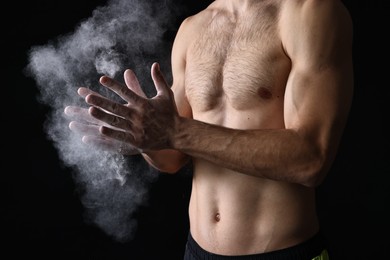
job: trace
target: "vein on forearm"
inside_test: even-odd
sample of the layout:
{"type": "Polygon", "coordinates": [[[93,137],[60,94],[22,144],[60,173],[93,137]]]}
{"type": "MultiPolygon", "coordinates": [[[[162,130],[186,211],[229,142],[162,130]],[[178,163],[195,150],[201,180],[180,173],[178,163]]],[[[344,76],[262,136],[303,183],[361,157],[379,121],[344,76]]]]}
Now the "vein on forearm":
{"type": "Polygon", "coordinates": [[[194,120],[183,119],[180,129],[174,138],[174,148],[196,158],[204,159],[221,166],[233,170],[246,174],[276,180],[294,182],[303,182],[311,162],[315,161],[316,155],[312,146],[308,145],[295,131],[286,129],[237,130],[209,124],[194,120]]]}

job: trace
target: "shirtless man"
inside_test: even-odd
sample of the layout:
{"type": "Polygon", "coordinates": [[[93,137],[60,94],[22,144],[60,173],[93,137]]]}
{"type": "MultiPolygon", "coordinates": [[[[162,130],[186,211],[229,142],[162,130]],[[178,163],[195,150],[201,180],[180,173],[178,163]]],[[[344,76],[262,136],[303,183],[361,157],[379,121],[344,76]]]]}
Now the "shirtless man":
{"type": "Polygon", "coordinates": [[[89,120],[92,124],[88,125],[75,121],[70,123],[70,129],[83,133],[83,141],[127,154],[141,153],[152,166],[163,172],[175,173],[189,161],[193,162],[193,187],[189,206],[190,230],[184,259],[216,259],[220,256],[237,256],[252,255],[254,259],[314,259],[327,259],[326,247],[319,238],[320,231],[315,204],[315,189],[324,179],[335,157],[350,108],[353,90],[352,41],[352,24],[348,12],[339,0],[216,0],[204,10],[184,20],[179,29],[172,50],[172,86],[168,85],[157,63],[152,64],[151,73],[157,92],[155,97],[147,99],[133,71],[127,69],[124,74],[125,85],[106,76],[100,77],[100,83],[115,92],[125,100],[125,104],[119,104],[85,88],[80,88],[79,93],[91,107],[87,110],[75,107],[66,107],[66,114],[89,120]]]}

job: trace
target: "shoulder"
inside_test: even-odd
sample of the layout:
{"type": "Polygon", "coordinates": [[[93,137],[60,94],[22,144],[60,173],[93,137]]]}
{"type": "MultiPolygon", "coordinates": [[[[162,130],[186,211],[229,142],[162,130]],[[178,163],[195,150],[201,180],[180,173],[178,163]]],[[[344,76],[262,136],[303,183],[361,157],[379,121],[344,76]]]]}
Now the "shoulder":
{"type": "Polygon", "coordinates": [[[307,53],[309,49],[320,53],[326,49],[344,47],[349,48],[352,38],[352,20],[348,10],[344,5],[341,0],[284,0],[281,8],[281,12],[279,22],[279,31],[283,45],[289,54],[301,50],[301,53],[307,53]]]}
{"type": "Polygon", "coordinates": [[[173,47],[173,51],[181,50],[185,54],[186,50],[191,44],[207,27],[212,19],[213,15],[213,9],[209,7],[199,12],[184,19],[181,23],[176,34],[173,47]]]}
{"type": "Polygon", "coordinates": [[[281,6],[281,10],[282,10],[281,14],[285,16],[300,17],[318,17],[325,16],[334,17],[338,17],[350,19],[348,11],[344,4],[341,0],[283,0],[281,6]]]}
{"type": "Polygon", "coordinates": [[[196,34],[198,32],[202,32],[203,28],[207,27],[211,20],[212,20],[213,14],[216,11],[210,6],[205,9],[199,12],[184,19],[180,25],[179,29],[179,33],[182,34],[189,34],[188,36],[196,34]]]}
{"type": "Polygon", "coordinates": [[[333,4],[340,5],[344,5],[342,0],[283,0],[282,3],[284,5],[293,5],[297,6],[312,5],[320,6],[321,5],[335,5],[333,4]]]}
{"type": "Polygon", "coordinates": [[[295,28],[295,30],[304,30],[308,31],[313,30],[321,30],[324,32],[331,30],[334,32],[351,32],[352,28],[352,20],[349,11],[345,6],[341,0],[284,0],[281,15],[281,21],[285,21],[282,25],[288,28],[295,28]]]}

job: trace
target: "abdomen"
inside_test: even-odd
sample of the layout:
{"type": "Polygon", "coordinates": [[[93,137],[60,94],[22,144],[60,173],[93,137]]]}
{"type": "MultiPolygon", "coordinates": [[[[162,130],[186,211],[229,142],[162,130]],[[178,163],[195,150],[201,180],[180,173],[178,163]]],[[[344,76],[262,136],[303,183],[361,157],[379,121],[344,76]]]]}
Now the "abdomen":
{"type": "Polygon", "coordinates": [[[195,160],[193,186],[189,212],[191,220],[191,232],[196,241],[206,250],[216,253],[226,255],[259,253],[274,250],[293,245],[309,237],[316,232],[318,225],[315,211],[314,196],[313,190],[293,184],[282,183],[246,175],[218,167],[204,160],[195,160]]]}

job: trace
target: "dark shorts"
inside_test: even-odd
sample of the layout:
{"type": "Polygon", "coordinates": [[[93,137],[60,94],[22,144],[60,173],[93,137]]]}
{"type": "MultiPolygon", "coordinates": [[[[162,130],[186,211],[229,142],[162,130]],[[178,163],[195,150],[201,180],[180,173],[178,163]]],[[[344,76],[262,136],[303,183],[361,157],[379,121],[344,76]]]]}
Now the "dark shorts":
{"type": "Polygon", "coordinates": [[[300,244],[287,248],[270,252],[258,254],[237,256],[227,256],[215,254],[208,252],[199,246],[189,233],[185,251],[184,260],[234,260],[238,259],[251,260],[317,260],[329,260],[328,256],[326,242],[322,235],[319,233],[314,236],[308,240],[300,244]]]}

